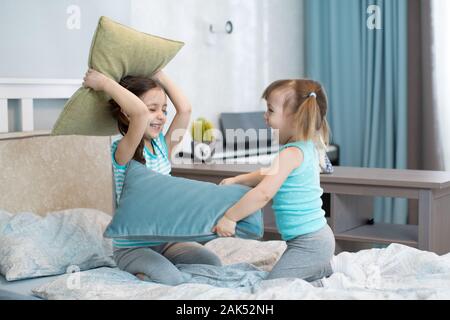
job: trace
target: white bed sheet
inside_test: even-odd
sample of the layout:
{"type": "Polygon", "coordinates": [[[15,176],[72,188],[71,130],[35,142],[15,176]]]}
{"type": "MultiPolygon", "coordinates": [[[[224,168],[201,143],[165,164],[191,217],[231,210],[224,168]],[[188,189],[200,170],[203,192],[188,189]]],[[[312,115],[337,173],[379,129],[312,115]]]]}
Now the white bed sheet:
{"type": "MultiPolygon", "coordinates": [[[[365,250],[355,253],[344,252],[333,258],[334,274],[329,278],[322,280],[323,286],[319,288],[299,279],[288,279],[262,280],[252,286],[232,288],[224,288],[203,284],[188,283],[174,287],[139,281],[133,276],[117,269],[105,268],[81,272],[79,285],[69,289],[67,285],[69,275],[65,275],[38,287],[33,292],[45,299],[214,299],[372,299],[450,299],[450,254],[442,256],[393,243],[389,248],[365,250]]],[[[270,269],[285,249],[285,243],[280,241],[263,242],[228,238],[214,240],[205,245],[219,255],[225,264],[250,263],[266,271],[270,269]]]]}
{"type": "Polygon", "coordinates": [[[42,277],[31,279],[12,281],[8,282],[3,275],[0,275],[0,291],[2,291],[2,298],[7,298],[9,295],[14,296],[18,295],[17,297],[21,296],[23,298],[34,299],[38,299],[38,297],[34,296],[32,292],[32,289],[45,284],[53,281],[60,276],[54,276],[42,277]]]}

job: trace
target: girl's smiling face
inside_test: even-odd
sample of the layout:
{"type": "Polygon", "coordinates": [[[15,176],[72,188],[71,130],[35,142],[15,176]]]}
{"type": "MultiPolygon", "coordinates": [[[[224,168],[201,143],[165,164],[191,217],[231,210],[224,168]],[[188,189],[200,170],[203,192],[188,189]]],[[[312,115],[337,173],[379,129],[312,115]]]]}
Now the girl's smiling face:
{"type": "Polygon", "coordinates": [[[148,109],[150,114],[148,126],[144,135],[148,140],[157,138],[164,127],[167,119],[167,98],[165,92],[160,88],[153,88],[144,93],[140,98],[144,102],[148,109]]]}
{"type": "Polygon", "coordinates": [[[293,129],[293,114],[289,115],[284,107],[285,97],[285,93],[281,90],[276,90],[270,94],[270,95],[267,99],[267,109],[264,115],[265,120],[267,125],[273,129],[276,130],[273,138],[278,139],[280,144],[285,144],[292,137],[294,133],[293,129]],[[278,136],[276,133],[278,131],[278,136]]]}

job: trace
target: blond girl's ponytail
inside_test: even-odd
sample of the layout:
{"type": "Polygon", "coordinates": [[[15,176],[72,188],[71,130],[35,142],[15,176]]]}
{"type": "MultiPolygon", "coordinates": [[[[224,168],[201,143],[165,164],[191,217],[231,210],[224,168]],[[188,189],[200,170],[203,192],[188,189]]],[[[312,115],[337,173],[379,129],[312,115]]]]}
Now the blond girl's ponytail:
{"type": "Polygon", "coordinates": [[[305,141],[310,140],[316,140],[317,132],[321,130],[322,122],[319,106],[317,102],[317,96],[315,92],[311,92],[306,98],[297,110],[294,116],[297,127],[298,136],[297,139],[305,141]]]}

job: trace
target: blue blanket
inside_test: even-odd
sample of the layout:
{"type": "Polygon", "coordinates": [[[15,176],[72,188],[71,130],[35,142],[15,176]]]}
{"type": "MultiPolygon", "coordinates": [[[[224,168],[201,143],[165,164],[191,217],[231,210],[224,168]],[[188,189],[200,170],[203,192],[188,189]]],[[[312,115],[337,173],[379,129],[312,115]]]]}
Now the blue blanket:
{"type": "Polygon", "coordinates": [[[193,264],[187,265],[177,265],[177,267],[183,274],[186,283],[206,284],[214,286],[227,288],[250,287],[267,277],[268,273],[259,269],[252,265],[245,263],[224,266],[200,265],[193,264]]]}
{"type": "MultiPolygon", "coordinates": [[[[268,272],[263,271],[252,265],[247,263],[241,263],[225,266],[218,266],[198,264],[179,264],[175,266],[181,271],[185,283],[205,284],[218,287],[228,288],[251,287],[267,277],[268,272]]],[[[144,279],[149,282],[153,282],[148,278],[144,279]]]]}

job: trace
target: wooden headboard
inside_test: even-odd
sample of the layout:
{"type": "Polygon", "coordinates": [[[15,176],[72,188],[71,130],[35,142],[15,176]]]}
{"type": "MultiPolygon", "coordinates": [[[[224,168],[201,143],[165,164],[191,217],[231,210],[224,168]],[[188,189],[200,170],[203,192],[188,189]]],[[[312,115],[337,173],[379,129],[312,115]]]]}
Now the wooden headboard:
{"type": "Polygon", "coordinates": [[[20,132],[0,134],[0,209],[14,213],[26,211],[31,211],[41,215],[56,210],[75,208],[94,208],[112,214],[114,205],[112,166],[110,156],[111,137],[63,136],[50,136],[48,132],[20,132]]]}

